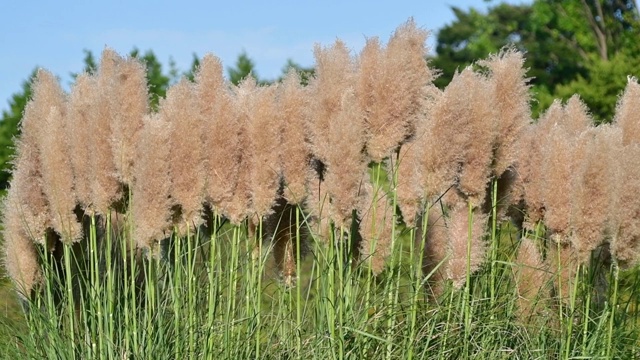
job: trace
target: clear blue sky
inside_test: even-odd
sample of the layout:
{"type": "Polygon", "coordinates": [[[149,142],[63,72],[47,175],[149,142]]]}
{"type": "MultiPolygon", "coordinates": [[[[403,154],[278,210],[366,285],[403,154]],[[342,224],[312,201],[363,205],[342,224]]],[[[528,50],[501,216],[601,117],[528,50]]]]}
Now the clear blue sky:
{"type": "MultiPolygon", "coordinates": [[[[353,1],[281,1],[277,0],[236,2],[226,1],[156,1],[120,0],[113,1],[27,0],[23,1],[5,1],[0,8],[0,45],[3,53],[0,57],[0,109],[6,109],[11,95],[20,89],[20,85],[34,68],[43,67],[57,74],[66,88],[71,81],[69,73],[81,71],[83,64],[83,49],[89,49],[98,57],[104,47],[108,46],[123,54],[136,47],[143,51],[152,49],[165,66],[172,56],[180,70],[188,69],[194,52],[200,56],[210,52],[221,58],[225,66],[231,66],[244,49],[255,62],[258,75],[262,78],[276,78],[288,58],[304,66],[313,65],[312,49],[315,43],[327,45],[340,37],[353,51],[360,51],[366,37],[378,36],[385,42],[398,25],[413,17],[419,26],[435,31],[454,19],[450,5],[466,9],[474,7],[483,11],[497,0],[488,3],[482,0],[398,0],[382,2],[361,0],[353,1]]],[[[509,0],[513,3],[529,2],[525,0],[509,0]]],[[[434,45],[433,34],[428,44],[434,45]]]]}

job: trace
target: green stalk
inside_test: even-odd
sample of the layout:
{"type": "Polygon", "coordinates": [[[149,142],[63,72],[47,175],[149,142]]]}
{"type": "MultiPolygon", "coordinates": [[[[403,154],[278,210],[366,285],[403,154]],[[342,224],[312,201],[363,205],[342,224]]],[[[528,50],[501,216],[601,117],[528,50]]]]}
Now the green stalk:
{"type": "Polygon", "coordinates": [[[296,244],[296,336],[296,351],[299,358],[302,356],[302,303],[301,288],[302,284],[301,279],[301,230],[300,207],[296,206],[296,244]]]}
{"type": "Polygon", "coordinates": [[[610,306],[611,315],[610,313],[608,332],[607,336],[606,357],[610,359],[612,358],[611,350],[612,352],[612,342],[614,327],[615,319],[618,297],[619,273],[619,267],[614,262],[613,267],[613,278],[614,276],[613,293],[610,306]]]}
{"type": "Polygon", "coordinates": [[[216,271],[218,265],[220,267],[220,259],[218,259],[217,237],[218,223],[218,217],[214,211],[210,239],[210,250],[208,268],[209,266],[208,279],[209,292],[208,299],[208,305],[207,328],[208,333],[207,352],[208,357],[213,355],[214,349],[214,344],[213,329],[215,321],[215,316],[218,303],[217,299],[219,291],[217,274],[222,274],[216,271]]]}
{"type": "Polygon", "coordinates": [[[497,181],[494,177],[492,181],[492,207],[491,252],[491,260],[490,266],[491,272],[490,283],[491,281],[490,290],[490,300],[491,320],[495,320],[495,312],[492,310],[495,309],[496,297],[497,262],[497,252],[499,245],[500,238],[497,234],[497,181]]]}
{"type": "Polygon", "coordinates": [[[174,329],[175,342],[174,349],[174,359],[183,358],[183,353],[182,348],[184,336],[182,332],[181,324],[183,320],[182,315],[183,306],[181,288],[183,286],[182,271],[183,271],[181,257],[183,252],[182,249],[182,238],[176,228],[173,233],[174,240],[174,266],[171,287],[172,299],[173,303],[174,329]]]}
{"type": "Polygon", "coordinates": [[[76,346],[75,341],[75,328],[74,323],[75,311],[73,291],[73,281],[71,263],[71,257],[72,253],[70,244],[65,243],[63,245],[66,292],[66,311],[68,316],[67,333],[69,340],[69,348],[72,354],[72,358],[75,359],[75,350],[76,346]]]}
{"type": "Polygon", "coordinates": [[[473,209],[470,201],[468,204],[468,232],[467,251],[466,272],[466,276],[464,296],[463,306],[464,310],[465,335],[464,342],[464,353],[467,358],[469,354],[469,345],[471,337],[471,313],[470,294],[471,256],[473,221],[473,209]]]}

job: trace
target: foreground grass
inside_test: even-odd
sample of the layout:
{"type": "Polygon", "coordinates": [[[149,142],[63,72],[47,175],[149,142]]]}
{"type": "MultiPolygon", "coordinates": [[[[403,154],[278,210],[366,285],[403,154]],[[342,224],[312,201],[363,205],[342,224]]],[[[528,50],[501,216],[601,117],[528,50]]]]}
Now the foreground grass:
{"type": "MultiPolygon", "coordinates": [[[[429,297],[429,284],[421,274],[407,230],[398,229],[396,250],[386,270],[375,278],[369,271],[367,261],[350,262],[349,246],[332,246],[312,238],[309,253],[298,265],[299,278],[293,286],[284,286],[269,255],[269,243],[265,242],[258,251],[254,251],[255,240],[248,238],[245,227],[234,227],[217,223],[211,235],[193,234],[171,237],[160,254],[150,257],[130,251],[119,251],[128,247],[128,232],[112,233],[118,248],[110,248],[112,242],[97,238],[94,226],[89,248],[64,247],[68,260],[60,263],[45,258],[45,274],[49,277],[40,294],[31,303],[24,322],[15,321],[15,317],[3,317],[1,337],[4,358],[99,359],[123,358],[148,359],[201,358],[218,359],[265,358],[379,359],[386,358],[454,359],[474,358],[632,358],[638,356],[637,277],[626,274],[616,291],[613,270],[607,274],[610,282],[604,301],[596,301],[588,270],[580,274],[580,285],[567,304],[544,299],[549,305],[524,322],[518,314],[510,260],[517,244],[508,228],[487,240],[496,248],[495,256],[459,290],[448,284],[439,299],[429,297]]],[[[339,240],[348,244],[349,236],[339,240]]]]}

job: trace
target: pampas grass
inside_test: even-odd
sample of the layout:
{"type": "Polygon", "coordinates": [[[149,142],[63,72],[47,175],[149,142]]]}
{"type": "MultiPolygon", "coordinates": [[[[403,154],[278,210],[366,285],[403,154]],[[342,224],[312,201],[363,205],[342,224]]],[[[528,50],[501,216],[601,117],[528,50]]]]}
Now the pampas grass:
{"type": "Polygon", "coordinates": [[[553,104],[536,124],[530,119],[528,87],[523,55],[510,47],[459,72],[443,91],[430,83],[437,72],[425,62],[427,33],[410,21],[399,27],[386,44],[371,38],[356,56],[339,40],[329,47],[315,46],[316,74],[305,87],[293,72],[280,83],[262,86],[250,78],[235,86],[224,79],[221,61],[211,54],[204,57],[193,81],[182,80],[173,85],[154,113],[150,109],[142,64],[105,49],[96,75],[81,74],[66,95],[52,74],[40,70],[33,85],[34,95],[26,108],[17,145],[12,184],[3,203],[3,263],[24,303],[28,332],[10,336],[10,357],[54,358],[408,358],[537,357],[633,357],[637,342],[637,302],[622,270],[638,263],[637,147],[633,138],[634,79],[630,81],[612,125],[593,127],[587,106],[577,97],[553,104]]]}

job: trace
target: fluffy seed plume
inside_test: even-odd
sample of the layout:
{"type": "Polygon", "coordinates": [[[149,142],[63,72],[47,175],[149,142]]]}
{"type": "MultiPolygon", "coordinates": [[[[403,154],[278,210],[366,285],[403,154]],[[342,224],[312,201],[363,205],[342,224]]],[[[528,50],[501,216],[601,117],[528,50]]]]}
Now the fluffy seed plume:
{"type": "Polygon", "coordinates": [[[613,122],[618,125],[623,130],[623,144],[625,145],[640,143],[640,86],[635,77],[628,77],[628,83],[623,94],[619,100],[616,109],[616,114],[613,122]]]}
{"type": "Polygon", "coordinates": [[[206,175],[206,199],[215,211],[220,212],[224,204],[230,200],[235,186],[239,165],[240,151],[239,142],[241,129],[238,120],[238,112],[235,106],[228,84],[224,79],[222,65],[219,59],[212,55],[208,54],[201,60],[199,69],[195,77],[196,87],[196,102],[204,128],[203,135],[203,140],[204,163],[206,175]]]}
{"type": "MultiPolygon", "coordinates": [[[[416,218],[422,211],[421,206],[423,189],[420,185],[422,183],[418,168],[419,159],[418,157],[420,152],[416,141],[412,141],[404,144],[400,149],[396,168],[397,174],[397,181],[396,190],[397,202],[402,214],[403,219],[406,225],[413,227],[417,226],[416,218]]],[[[394,169],[388,169],[388,174],[393,174],[394,169]]]]}
{"type": "Polygon", "coordinates": [[[586,104],[582,101],[578,95],[573,95],[567,102],[565,106],[564,105],[565,116],[560,124],[567,132],[571,137],[576,138],[584,131],[588,129],[593,124],[593,120],[589,114],[589,110],[586,104]]]}
{"type": "Polygon", "coordinates": [[[280,163],[284,183],[283,196],[290,204],[301,204],[307,196],[307,174],[309,161],[311,156],[306,137],[306,126],[310,115],[308,111],[309,99],[309,91],[300,85],[300,77],[296,71],[291,70],[284,79],[279,94],[279,105],[282,116],[281,129],[280,163]]]}
{"type": "Polygon", "coordinates": [[[164,121],[168,122],[171,132],[168,144],[170,149],[168,163],[170,167],[169,173],[171,177],[171,197],[174,204],[180,207],[181,215],[177,220],[180,230],[185,231],[187,227],[192,229],[202,223],[201,214],[204,198],[204,174],[201,137],[202,129],[202,123],[195,106],[193,86],[188,80],[184,79],[168,90],[166,99],[160,101],[159,113],[164,121]]]}
{"type": "Polygon", "coordinates": [[[467,69],[461,74],[456,74],[443,93],[435,93],[433,103],[426,113],[426,119],[424,125],[424,129],[417,132],[422,136],[417,140],[422,151],[419,169],[423,177],[424,196],[427,201],[432,201],[443,194],[455,185],[457,176],[470,135],[466,130],[461,130],[467,128],[468,98],[467,78],[472,76],[471,69],[467,69]]]}
{"type": "Polygon", "coordinates": [[[518,296],[517,302],[518,308],[518,316],[524,323],[541,308],[546,298],[549,297],[547,285],[549,282],[551,275],[538,250],[533,240],[524,237],[521,241],[517,254],[516,260],[512,267],[514,274],[516,289],[518,296]]]}
{"type": "Polygon", "coordinates": [[[640,197],[636,195],[640,193],[640,183],[638,180],[640,168],[640,144],[631,143],[623,149],[622,155],[620,159],[620,177],[617,203],[619,208],[618,215],[618,225],[617,232],[612,235],[611,252],[618,263],[622,268],[629,268],[634,266],[640,262],[640,223],[638,220],[640,217],[640,197]]]}
{"type": "Polygon", "coordinates": [[[458,77],[461,87],[466,88],[467,94],[466,104],[460,109],[464,128],[458,129],[469,134],[463,147],[462,163],[458,179],[458,188],[466,198],[474,206],[480,206],[484,200],[487,186],[491,172],[491,164],[493,160],[493,145],[496,135],[494,123],[494,105],[491,96],[490,82],[467,67],[458,77]]]}
{"type": "Polygon", "coordinates": [[[364,195],[362,185],[365,178],[367,165],[362,151],[364,130],[360,121],[361,113],[353,93],[348,91],[344,94],[339,112],[335,116],[329,127],[330,133],[327,137],[330,142],[326,145],[331,147],[331,151],[326,154],[326,169],[325,182],[327,190],[331,197],[332,218],[338,227],[350,228],[353,210],[358,209],[358,204],[364,195]]]}
{"type": "Polygon", "coordinates": [[[622,141],[622,134],[619,128],[603,125],[590,131],[583,133],[585,143],[584,155],[579,171],[578,182],[575,187],[573,199],[574,204],[572,218],[573,233],[572,240],[574,247],[578,253],[579,260],[583,263],[589,262],[591,252],[597,248],[605,240],[605,236],[610,233],[615,220],[612,216],[616,211],[614,196],[616,192],[618,176],[617,158],[622,141]]]}
{"type": "Polygon", "coordinates": [[[43,139],[46,135],[46,120],[53,108],[60,109],[64,108],[65,96],[55,76],[49,72],[39,69],[32,85],[33,97],[26,107],[20,124],[21,136],[16,142],[16,155],[13,162],[14,166],[12,184],[9,193],[14,200],[12,206],[17,206],[14,210],[19,212],[20,216],[23,220],[25,234],[38,242],[43,242],[46,229],[51,226],[49,205],[45,190],[42,165],[42,156],[41,152],[43,139]]]}
{"type": "Polygon", "coordinates": [[[360,232],[362,239],[360,246],[360,256],[364,259],[371,257],[371,264],[373,273],[377,274],[381,273],[392,250],[392,231],[394,223],[393,212],[387,196],[383,189],[379,188],[374,189],[370,183],[366,183],[366,190],[367,196],[364,202],[367,206],[359,211],[360,223],[360,232]]]}
{"type": "Polygon", "coordinates": [[[71,150],[67,141],[66,109],[52,106],[49,115],[45,118],[44,125],[47,131],[42,133],[43,136],[39,143],[42,163],[42,169],[43,189],[49,203],[50,217],[53,229],[59,234],[63,242],[68,243],[78,241],[82,238],[81,226],[76,217],[74,210],[76,206],[76,199],[74,189],[74,179],[70,161],[70,154],[71,150]]]}
{"type": "Polygon", "coordinates": [[[94,100],[94,107],[89,120],[90,136],[87,140],[91,143],[90,161],[93,166],[91,171],[92,177],[91,185],[93,198],[91,209],[100,214],[106,214],[114,203],[121,197],[121,186],[118,180],[119,176],[113,160],[114,158],[110,139],[112,138],[111,125],[115,116],[110,105],[111,100],[114,95],[114,84],[117,74],[118,64],[124,61],[117,53],[110,49],[105,49],[102,54],[100,65],[97,76],[96,98],[94,100]]]}
{"type": "Polygon", "coordinates": [[[133,196],[132,212],[133,222],[136,226],[134,232],[135,240],[139,248],[152,248],[156,242],[166,237],[171,225],[171,209],[172,203],[170,198],[171,188],[171,177],[169,173],[170,166],[169,162],[170,152],[169,142],[171,133],[170,124],[159,113],[144,118],[139,141],[136,147],[136,159],[133,170],[134,180],[132,192],[133,196]]]}
{"type": "Polygon", "coordinates": [[[526,216],[523,226],[528,229],[534,230],[535,226],[538,221],[542,220],[544,212],[544,198],[546,190],[546,178],[543,167],[549,134],[557,122],[561,121],[564,114],[562,106],[559,101],[554,101],[542,116],[538,122],[525,128],[522,138],[523,150],[518,152],[517,167],[518,177],[522,185],[522,193],[526,206],[526,216]]]}
{"type": "Polygon", "coordinates": [[[247,119],[246,128],[249,148],[245,148],[244,152],[248,156],[246,164],[250,170],[250,184],[252,211],[260,218],[270,214],[278,196],[278,191],[280,184],[280,156],[282,117],[276,105],[276,99],[277,85],[258,87],[253,78],[249,78],[239,85],[239,98],[240,110],[247,119]]]}
{"type": "Polygon", "coordinates": [[[476,271],[485,259],[486,251],[486,245],[483,239],[485,232],[488,216],[475,209],[470,216],[468,208],[461,206],[451,212],[447,228],[448,240],[448,252],[450,256],[447,269],[447,278],[452,280],[454,287],[459,289],[465,284],[468,268],[471,274],[476,271]]]}
{"type": "Polygon", "coordinates": [[[517,143],[524,129],[529,122],[531,117],[529,105],[530,97],[524,65],[524,58],[522,53],[512,48],[505,48],[499,54],[491,56],[486,60],[480,61],[479,65],[487,67],[490,72],[491,96],[494,100],[494,104],[496,112],[496,129],[498,134],[495,144],[494,174],[498,177],[514,164],[517,158],[517,152],[519,148],[517,143]]]}
{"type": "Polygon", "coordinates": [[[89,139],[91,138],[89,124],[91,118],[91,114],[95,109],[94,101],[98,95],[97,92],[97,83],[95,78],[85,73],[77,77],[69,98],[67,114],[68,132],[68,139],[70,146],[70,161],[74,176],[76,197],[80,205],[83,209],[87,209],[92,202],[92,193],[91,189],[92,173],[92,166],[90,162],[90,153],[92,149],[89,139]]]}
{"type": "Polygon", "coordinates": [[[382,48],[377,38],[368,39],[366,44],[360,55],[358,63],[358,76],[356,84],[356,92],[360,105],[364,109],[367,137],[366,151],[373,161],[380,162],[415,132],[417,118],[421,115],[422,105],[429,85],[434,77],[425,60],[428,51],[425,45],[428,32],[417,28],[415,21],[411,20],[399,27],[390,39],[386,48],[382,48]]]}
{"type": "MultiPolygon", "coordinates": [[[[355,76],[354,65],[347,48],[343,42],[338,40],[330,48],[315,47],[314,53],[316,61],[316,75],[309,85],[312,95],[312,101],[310,105],[312,115],[309,119],[308,126],[313,155],[323,162],[327,161],[328,154],[333,153],[333,145],[330,138],[334,130],[331,125],[337,116],[342,111],[345,93],[351,88],[355,76]]],[[[362,116],[358,119],[354,118],[349,121],[361,121],[362,116]]]]}
{"type": "Polygon", "coordinates": [[[144,117],[149,112],[149,96],[146,78],[146,68],[138,59],[130,58],[117,63],[113,83],[113,95],[109,104],[113,119],[111,123],[111,143],[115,166],[117,171],[118,179],[121,183],[129,185],[132,183],[132,170],[134,159],[134,149],[144,117]]]}
{"type": "Polygon", "coordinates": [[[415,247],[418,251],[422,248],[422,271],[424,276],[429,276],[430,292],[434,299],[439,296],[443,290],[444,283],[447,279],[447,275],[449,265],[448,238],[448,234],[441,203],[435,203],[429,208],[428,212],[420,215],[417,220],[417,226],[415,232],[415,247]]]}
{"type": "Polygon", "coordinates": [[[556,236],[553,238],[558,241],[568,241],[568,236],[570,232],[570,223],[572,203],[572,196],[575,183],[579,181],[575,163],[574,153],[580,153],[576,151],[577,143],[573,138],[569,137],[562,127],[557,126],[552,129],[543,157],[544,159],[544,165],[542,170],[546,178],[543,194],[545,212],[544,217],[545,224],[556,236]]]}
{"type": "Polygon", "coordinates": [[[33,241],[29,234],[25,232],[24,219],[20,210],[21,205],[15,195],[10,189],[6,198],[4,199],[0,210],[2,214],[1,220],[3,225],[2,236],[4,241],[1,262],[8,276],[12,280],[19,295],[24,299],[28,299],[31,292],[34,288],[41,280],[41,270],[38,261],[38,255],[33,241]]]}

